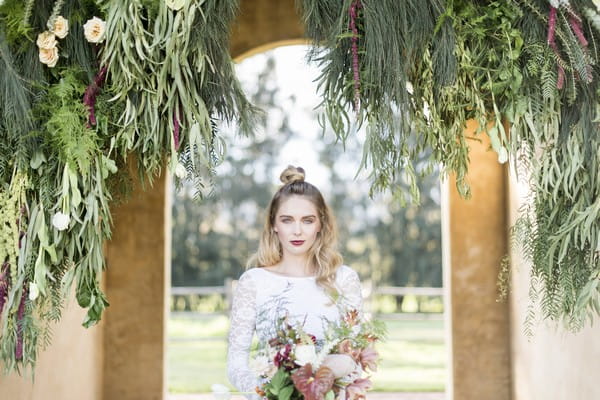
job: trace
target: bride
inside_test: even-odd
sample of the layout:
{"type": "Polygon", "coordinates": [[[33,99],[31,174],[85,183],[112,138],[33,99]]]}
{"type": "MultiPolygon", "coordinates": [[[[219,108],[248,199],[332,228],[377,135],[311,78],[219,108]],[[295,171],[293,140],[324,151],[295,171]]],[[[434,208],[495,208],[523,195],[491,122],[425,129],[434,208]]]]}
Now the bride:
{"type": "MultiPolygon", "coordinates": [[[[362,307],[360,283],[357,273],[349,267],[342,264],[342,258],[337,249],[337,233],[334,219],[319,190],[313,185],[305,181],[304,169],[290,166],[283,171],[280,178],[283,183],[270,202],[258,250],[248,261],[249,269],[241,275],[233,297],[230,325],[227,368],[230,381],[240,392],[253,393],[262,382],[250,367],[249,356],[253,335],[257,335],[259,348],[266,346],[269,340],[277,335],[277,322],[285,317],[289,323],[302,325],[302,329],[316,337],[317,346],[322,345],[326,326],[332,322],[339,321],[344,310],[354,309],[360,311],[362,307]]],[[[338,358],[328,366],[340,377],[354,368],[354,361],[348,357],[342,360],[338,358]]]]}

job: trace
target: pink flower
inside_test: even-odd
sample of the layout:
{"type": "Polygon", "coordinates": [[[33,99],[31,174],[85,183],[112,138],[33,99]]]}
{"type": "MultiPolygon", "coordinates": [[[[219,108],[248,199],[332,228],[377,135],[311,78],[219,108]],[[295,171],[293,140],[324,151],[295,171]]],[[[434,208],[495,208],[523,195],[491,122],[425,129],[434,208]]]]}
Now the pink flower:
{"type": "Polygon", "coordinates": [[[346,392],[347,400],[357,400],[366,399],[366,391],[371,389],[372,385],[371,380],[364,378],[357,379],[351,384],[346,387],[346,392]]]}
{"type": "Polygon", "coordinates": [[[348,339],[344,339],[338,346],[338,353],[342,354],[346,354],[353,358],[354,360],[358,362],[360,354],[360,350],[353,347],[352,342],[348,339]]]}
{"type": "Polygon", "coordinates": [[[377,351],[371,347],[367,347],[361,351],[359,357],[359,361],[364,370],[367,368],[372,371],[377,371],[377,361],[379,356],[377,351]]]}
{"type": "Polygon", "coordinates": [[[323,400],[326,393],[330,391],[333,385],[335,377],[331,369],[325,366],[320,367],[313,376],[311,364],[307,364],[296,370],[292,375],[292,379],[296,388],[301,392],[305,400],[323,400]]]}

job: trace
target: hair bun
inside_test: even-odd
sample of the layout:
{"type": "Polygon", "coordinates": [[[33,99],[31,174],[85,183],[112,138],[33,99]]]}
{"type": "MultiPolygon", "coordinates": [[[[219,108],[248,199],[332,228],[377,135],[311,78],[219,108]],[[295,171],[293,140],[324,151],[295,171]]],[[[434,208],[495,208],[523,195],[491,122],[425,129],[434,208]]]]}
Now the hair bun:
{"type": "Polygon", "coordinates": [[[285,185],[290,184],[296,182],[304,182],[305,177],[305,173],[304,169],[300,167],[295,167],[290,165],[281,173],[280,178],[281,182],[285,185]]]}

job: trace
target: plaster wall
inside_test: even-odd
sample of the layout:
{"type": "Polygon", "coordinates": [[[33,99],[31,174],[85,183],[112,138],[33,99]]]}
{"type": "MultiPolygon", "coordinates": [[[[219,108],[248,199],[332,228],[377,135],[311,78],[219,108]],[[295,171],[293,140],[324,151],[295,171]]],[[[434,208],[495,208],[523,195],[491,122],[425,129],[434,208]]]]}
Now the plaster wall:
{"type": "Polygon", "coordinates": [[[103,392],[102,372],[103,356],[103,322],[86,330],[81,324],[87,312],[80,308],[75,300],[74,291],[63,313],[60,322],[53,327],[53,339],[51,345],[45,350],[39,353],[37,366],[35,370],[35,377],[33,381],[29,369],[22,377],[15,373],[8,375],[0,374],[0,399],[23,400],[47,400],[51,399],[70,400],[101,400],[103,392]]]}
{"type": "MultiPolygon", "coordinates": [[[[576,334],[568,332],[559,325],[550,321],[536,321],[533,331],[534,336],[528,339],[524,333],[524,323],[529,303],[529,285],[530,265],[524,261],[517,250],[513,249],[511,256],[514,264],[511,277],[512,291],[510,295],[512,355],[512,400],[595,400],[600,398],[600,325],[588,326],[576,334]]],[[[518,209],[527,193],[525,186],[517,181],[515,175],[511,172],[509,190],[510,202],[509,206],[511,226],[516,221],[518,209]]]]}
{"type": "Polygon", "coordinates": [[[491,151],[488,137],[482,134],[472,137],[478,125],[470,120],[464,133],[470,145],[470,165],[467,179],[471,189],[471,199],[465,200],[459,195],[455,187],[455,180],[452,176],[446,186],[448,193],[448,203],[444,208],[445,283],[448,302],[446,306],[449,314],[449,345],[451,349],[449,365],[451,377],[447,390],[447,398],[459,400],[510,400],[510,375],[509,316],[507,303],[498,302],[496,284],[502,257],[507,253],[506,222],[506,167],[498,163],[496,153],[491,151]]]}
{"type": "Polygon", "coordinates": [[[133,400],[157,400],[166,398],[166,330],[170,282],[170,244],[171,214],[170,197],[166,192],[169,182],[164,173],[155,179],[152,186],[141,187],[136,169],[131,168],[131,175],[134,179],[132,195],[126,202],[113,208],[112,213],[115,222],[112,239],[107,244],[106,294],[111,304],[105,313],[105,334],[103,343],[105,356],[103,373],[104,399],[133,400]]]}

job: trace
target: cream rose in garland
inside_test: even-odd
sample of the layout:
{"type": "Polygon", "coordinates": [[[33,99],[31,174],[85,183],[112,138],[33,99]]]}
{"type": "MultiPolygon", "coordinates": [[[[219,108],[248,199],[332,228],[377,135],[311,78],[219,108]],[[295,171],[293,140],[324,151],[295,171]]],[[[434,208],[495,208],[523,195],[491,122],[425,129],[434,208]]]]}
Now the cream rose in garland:
{"type": "Polygon", "coordinates": [[[39,34],[36,43],[39,49],[51,49],[56,47],[57,43],[56,36],[53,32],[49,31],[45,31],[45,32],[39,34]]]}
{"type": "Polygon", "coordinates": [[[66,37],[69,31],[69,24],[68,20],[61,16],[57,16],[54,22],[54,26],[52,31],[58,38],[62,39],[66,37]]]}
{"type": "Polygon", "coordinates": [[[98,43],[102,42],[105,38],[106,28],[106,23],[101,19],[97,17],[93,17],[93,18],[89,20],[83,25],[84,31],[84,35],[87,41],[91,43],[98,43]]]}
{"type": "Polygon", "coordinates": [[[59,58],[57,44],[56,35],[50,31],[46,31],[40,34],[39,33],[36,43],[39,49],[39,58],[40,62],[46,65],[51,68],[57,64],[59,58]]]}
{"type": "Polygon", "coordinates": [[[55,48],[47,49],[39,49],[39,58],[40,62],[46,65],[51,68],[55,66],[56,66],[57,63],[59,58],[58,52],[58,48],[54,47],[55,48]]]}

